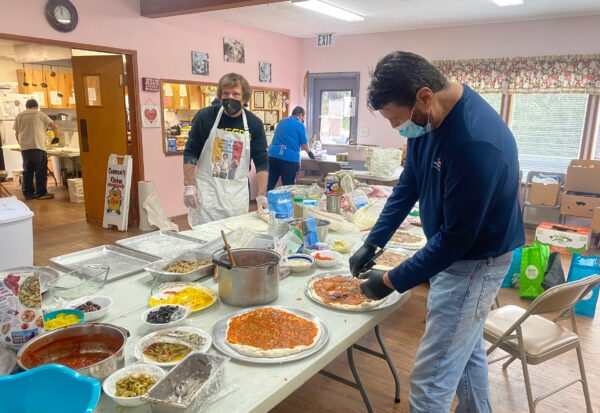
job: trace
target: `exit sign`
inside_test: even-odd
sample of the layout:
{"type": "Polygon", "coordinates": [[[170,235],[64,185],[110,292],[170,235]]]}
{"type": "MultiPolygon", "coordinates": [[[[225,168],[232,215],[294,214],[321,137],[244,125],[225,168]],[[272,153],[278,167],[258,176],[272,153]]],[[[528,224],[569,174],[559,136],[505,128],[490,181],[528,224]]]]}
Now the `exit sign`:
{"type": "Polygon", "coordinates": [[[334,44],[334,37],[333,33],[326,33],[322,34],[318,34],[317,37],[317,47],[332,47],[334,44]]]}

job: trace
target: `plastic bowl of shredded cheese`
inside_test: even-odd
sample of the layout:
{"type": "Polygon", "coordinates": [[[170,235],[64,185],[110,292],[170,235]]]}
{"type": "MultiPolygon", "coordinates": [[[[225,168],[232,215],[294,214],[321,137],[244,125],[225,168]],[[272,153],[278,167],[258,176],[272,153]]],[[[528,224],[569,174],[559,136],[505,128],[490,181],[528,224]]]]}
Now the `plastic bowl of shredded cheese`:
{"type": "Polygon", "coordinates": [[[43,316],[44,324],[45,329],[49,331],[59,328],[77,324],[82,323],[84,319],[84,313],[81,311],[73,309],[62,309],[64,310],[59,310],[48,313],[43,316]]]}
{"type": "Polygon", "coordinates": [[[212,289],[195,283],[175,282],[162,285],[153,294],[150,298],[148,303],[151,308],[159,305],[172,304],[177,304],[188,308],[192,313],[206,308],[212,305],[217,299],[217,295],[212,289]]]}

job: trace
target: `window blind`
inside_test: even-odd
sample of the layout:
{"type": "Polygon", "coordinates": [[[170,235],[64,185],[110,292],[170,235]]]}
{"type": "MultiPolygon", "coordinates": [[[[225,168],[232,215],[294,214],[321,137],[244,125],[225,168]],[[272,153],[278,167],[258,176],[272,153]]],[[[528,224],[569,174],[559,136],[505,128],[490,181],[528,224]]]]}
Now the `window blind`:
{"type": "Polygon", "coordinates": [[[520,166],[525,177],[530,170],[565,173],[571,159],[578,159],[582,137],[587,104],[588,94],[514,94],[513,99],[512,114],[510,126],[518,145],[520,166]]]}

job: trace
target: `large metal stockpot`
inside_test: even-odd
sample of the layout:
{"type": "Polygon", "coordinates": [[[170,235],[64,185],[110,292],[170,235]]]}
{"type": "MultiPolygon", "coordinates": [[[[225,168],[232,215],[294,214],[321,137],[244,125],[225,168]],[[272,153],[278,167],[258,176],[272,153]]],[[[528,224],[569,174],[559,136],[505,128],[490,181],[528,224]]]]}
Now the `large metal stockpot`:
{"type": "Polygon", "coordinates": [[[75,369],[78,373],[103,381],[107,377],[124,366],[124,350],[129,332],[122,328],[114,325],[102,323],[85,323],[56,329],[36,337],[24,345],[17,354],[18,365],[26,371],[40,365],[57,362],[61,364],[60,360],[69,357],[77,357],[81,355],[102,355],[101,360],[86,367],[75,369]]]}
{"type": "Polygon", "coordinates": [[[231,249],[236,265],[232,267],[226,251],[216,251],[213,255],[213,262],[217,267],[219,281],[218,282],[219,297],[224,303],[240,307],[247,307],[269,303],[277,299],[279,294],[279,264],[281,256],[275,251],[250,248],[245,249],[231,249]]]}

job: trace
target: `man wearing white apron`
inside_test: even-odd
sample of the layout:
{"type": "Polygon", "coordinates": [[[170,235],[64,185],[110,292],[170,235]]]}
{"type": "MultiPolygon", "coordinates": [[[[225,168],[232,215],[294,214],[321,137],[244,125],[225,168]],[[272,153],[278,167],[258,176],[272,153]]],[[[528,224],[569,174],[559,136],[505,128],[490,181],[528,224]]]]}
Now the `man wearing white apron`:
{"type": "Polygon", "coordinates": [[[249,205],[248,174],[251,160],[255,163],[258,190],[257,203],[259,209],[266,208],[266,190],[268,174],[268,162],[266,138],[262,121],[243,107],[250,99],[250,88],[245,78],[235,73],[231,73],[222,77],[218,85],[217,96],[221,104],[202,109],[194,117],[184,152],[184,203],[189,209],[189,223],[193,226],[212,221],[247,213],[249,205]]]}

